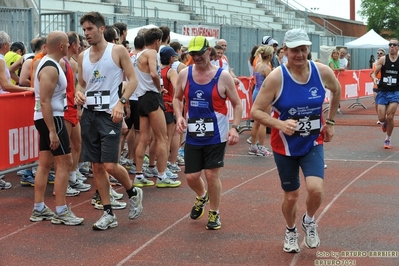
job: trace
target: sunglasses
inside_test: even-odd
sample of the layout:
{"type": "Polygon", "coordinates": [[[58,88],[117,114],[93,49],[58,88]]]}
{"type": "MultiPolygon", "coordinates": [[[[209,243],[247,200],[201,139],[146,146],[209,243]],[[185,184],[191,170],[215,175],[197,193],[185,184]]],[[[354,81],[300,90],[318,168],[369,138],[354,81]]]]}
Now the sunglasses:
{"type": "Polygon", "coordinates": [[[380,52],[381,53],[377,53],[377,55],[386,55],[384,53],[380,52]]]}
{"type": "Polygon", "coordinates": [[[208,47],[204,47],[202,50],[193,52],[189,52],[189,55],[193,57],[196,56],[201,56],[206,52],[208,47]]]}
{"type": "Polygon", "coordinates": [[[399,45],[396,43],[389,43],[389,47],[394,46],[395,47],[399,45]]]}

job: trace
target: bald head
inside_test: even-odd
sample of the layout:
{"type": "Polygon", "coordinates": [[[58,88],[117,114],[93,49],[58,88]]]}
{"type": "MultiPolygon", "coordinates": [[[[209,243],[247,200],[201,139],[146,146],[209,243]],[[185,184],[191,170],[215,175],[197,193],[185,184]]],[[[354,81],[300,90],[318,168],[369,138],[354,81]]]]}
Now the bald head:
{"type": "Polygon", "coordinates": [[[217,45],[221,46],[222,47],[225,52],[227,48],[227,41],[224,39],[219,39],[216,44],[217,45]]]}
{"type": "MultiPolygon", "coordinates": [[[[47,47],[48,53],[49,54],[56,52],[57,52],[58,48],[59,48],[60,44],[63,44],[64,45],[69,43],[68,37],[66,33],[61,31],[53,31],[48,35],[46,43],[47,47]]],[[[68,48],[67,46],[66,49],[68,48]]]]}

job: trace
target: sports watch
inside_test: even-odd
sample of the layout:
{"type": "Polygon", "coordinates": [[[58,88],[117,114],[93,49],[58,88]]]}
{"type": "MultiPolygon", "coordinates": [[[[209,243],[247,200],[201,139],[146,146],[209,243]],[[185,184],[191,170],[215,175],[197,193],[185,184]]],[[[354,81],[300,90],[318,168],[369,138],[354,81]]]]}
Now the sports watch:
{"type": "Polygon", "coordinates": [[[128,102],[127,101],[123,96],[120,98],[120,102],[124,105],[128,102]]]}
{"type": "Polygon", "coordinates": [[[240,127],[241,129],[240,125],[232,125],[232,128],[236,129],[236,130],[239,134],[240,130],[240,127]]]}

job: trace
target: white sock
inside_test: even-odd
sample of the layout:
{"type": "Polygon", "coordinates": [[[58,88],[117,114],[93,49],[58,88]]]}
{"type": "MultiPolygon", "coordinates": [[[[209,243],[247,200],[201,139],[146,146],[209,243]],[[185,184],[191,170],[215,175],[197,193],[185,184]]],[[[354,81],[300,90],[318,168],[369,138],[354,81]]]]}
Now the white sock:
{"type": "Polygon", "coordinates": [[[73,183],[76,183],[77,178],[76,177],[76,171],[73,171],[69,173],[69,181],[73,183]]]}
{"type": "Polygon", "coordinates": [[[162,181],[167,177],[165,172],[159,172],[158,178],[161,182],[162,181]]]}
{"type": "Polygon", "coordinates": [[[139,181],[140,180],[144,178],[144,175],[143,174],[139,174],[137,175],[136,173],[136,177],[139,181]]]}
{"type": "Polygon", "coordinates": [[[312,217],[308,216],[308,214],[306,213],[304,221],[306,223],[310,223],[314,221],[314,216],[312,217]]]}
{"type": "Polygon", "coordinates": [[[40,202],[38,203],[34,203],[34,210],[36,210],[40,212],[43,211],[44,207],[45,209],[45,205],[44,202],[40,202]]]}

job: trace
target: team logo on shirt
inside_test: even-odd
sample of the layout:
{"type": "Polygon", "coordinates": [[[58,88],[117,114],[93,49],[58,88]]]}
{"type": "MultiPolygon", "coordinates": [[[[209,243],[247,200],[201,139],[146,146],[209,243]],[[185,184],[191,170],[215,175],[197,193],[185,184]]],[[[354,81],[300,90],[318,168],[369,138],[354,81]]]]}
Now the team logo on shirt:
{"type": "Polygon", "coordinates": [[[209,103],[205,101],[207,100],[203,98],[204,92],[201,90],[197,90],[195,93],[196,97],[193,97],[193,100],[190,101],[190,106],[194,107],[207,108],[209,107],[209,103]]]}
{"type": "Polygon", "coordinates": [[[201,97],[205,94],[204,93],[202,90],[198,90],[195,92],[196,98],[193,99],[198,100],[206,100],[201,97]]]}
{"type": "Polygon", "coordinates": [[[93,78],[90,79],[90,83],[94,83],[103,82],[106,78],[106,76],[101,76],[100,72],[98,70],[94,70],[93,73],[93,78]]]}
{"type": "Polygon", "coordinates": [[[308,99],[316,99],[321,97],[321,95],[319,95],[318,91],[319,91],[317,87],[313,87],[309,89],[309,91],[310,95],[308,99]]]}

